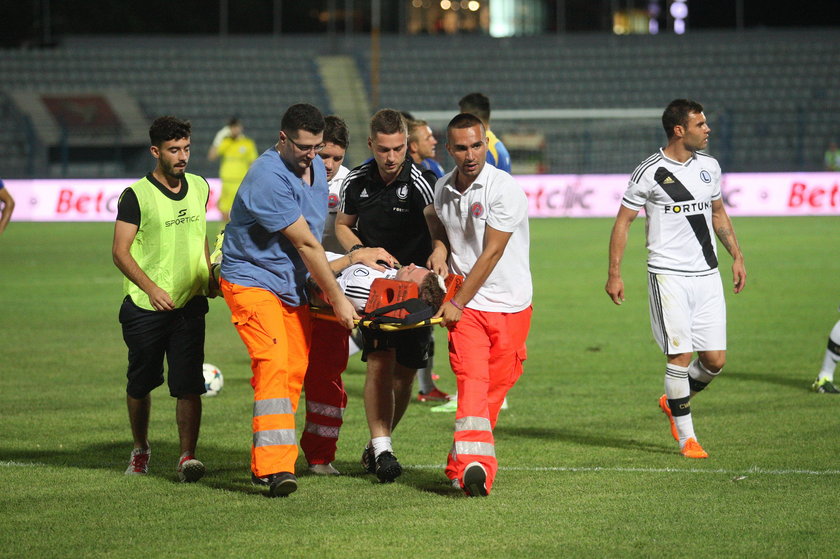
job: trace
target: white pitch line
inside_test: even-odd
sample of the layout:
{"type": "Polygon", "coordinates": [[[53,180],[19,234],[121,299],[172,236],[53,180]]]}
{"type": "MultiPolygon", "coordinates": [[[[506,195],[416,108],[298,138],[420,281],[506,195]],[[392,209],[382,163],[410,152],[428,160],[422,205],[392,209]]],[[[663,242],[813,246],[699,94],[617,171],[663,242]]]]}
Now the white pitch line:
{"type": "MultiPolygon", "coordinates": [[[[755,466],[739,470],[718,469],[682,468],[604,467],[597,466],[587,467],[519,467],[515,466],[507,467],[503,466],[498,469],[504,471],[545,472],[581,472],[585,473],[590,472],[594,473],[603,472],[632,473],[679,473],[741,475],[749,474],[754,475],[790,475],[829,476],[840,475],[840,470],[821,470],[787,469],[780,470],[768,469],[755,466]]],[[[0,461],[0,467],[56,467],[49,464],[32,462],[0,461]]],[[[444,463],[437,465],[404,465],[405,469],[430,470],[445,469],[444,463]]]]}
{"type": "MultiPolygon", "coordinates": [[[[597,466],[589,467],[519,467],[515,466],[507,467],[501,465],[498,469],[502,471],[547,472],[607,472],[630,473],[689,473],[739,475],[748,474],[761,475],[804,475],[825,476],[840,475],[840,470],[815,470],[793,469],[777,470],[761,468],[754,466],[740,470],[685,468],[661,468],[601,467],[597,466]]],[[[406,465],[406,469],[443,469],[446,465],[406,465]]]]}

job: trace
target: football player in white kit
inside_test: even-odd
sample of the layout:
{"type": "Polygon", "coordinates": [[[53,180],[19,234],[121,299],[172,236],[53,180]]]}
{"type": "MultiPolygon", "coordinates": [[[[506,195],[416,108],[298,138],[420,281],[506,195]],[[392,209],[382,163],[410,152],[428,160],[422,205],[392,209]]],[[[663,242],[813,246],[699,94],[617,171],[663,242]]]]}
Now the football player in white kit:
{"type": "Polygon", "coordinates": [[[681,453],[688,458],[705,458],[709,456],[698,443],[693,427],[690,400],[719,374],[725,363],[726,347],[726,311],[713,232],[733,258],[732,269],[734,292],[739,293],[744,287],[746,279],[744,260],[721,196],[719,163],[703,151],[708,145],[710,131],[701,104],[690,100],[678,99],[671,102],[663,113],[662,121],[669,143],[638,166],[631,177],[612,230],[609,249],[609,272],[605,290],[615,304],[620,305],[625,299],[621,265],[631,223],[641,209],[645,208],[648,257],[650,319],[654,337],[666,356],[665,393],[659,400],[659,406],[669,419],[672,436],[679,441],[681,453]]]}
{"type": "Polygon", "coordinates": [[[828,339],[827,347],[824,353],[823,362],[819,373],[811,388],[815,393],[840,394],[840,390],[834,383],[834,374],[838,361],[840,361],[840,321],[838,321],[831,330],[828,339]]]}

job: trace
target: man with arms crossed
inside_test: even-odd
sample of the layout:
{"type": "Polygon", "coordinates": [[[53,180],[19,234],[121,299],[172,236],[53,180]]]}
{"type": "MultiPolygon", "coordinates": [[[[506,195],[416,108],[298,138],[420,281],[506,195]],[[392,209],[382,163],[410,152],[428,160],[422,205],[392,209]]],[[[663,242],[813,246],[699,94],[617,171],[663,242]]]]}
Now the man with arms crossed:
{"type": "Polygon", "coordinates": [[[498,469],[493,432],[505,395],[522,374],[532,310],[532,286],[529,262],[528,201],[523,190],[510,175],[487,163],[487,131],[481,120],[472,114],[460,114],[451,120],[447,128],[447,148],[457,168],[439,180],[435,189],[434,207],[425,211],[433,241],[433,251],[427,266],[438,274],[452,273],[466,276],[462,287],[436,314],[449,329],[450,364],[457,378],[458,395],[453,448],[449,455],[446,473],[454,485],[473,497],[489,495],[498,469]]]}
{"type": "Polygon", "coordinates": [[[126,475],[147,474],[150,455],[148,432],[151,403],[150,391],[164,383],[163,364],[165,355],[168,365],[168,384],[170,395],[177,398],[176,415],[181,453],[176,472],[181,482],[195,482],[204,475],[205,466],[194,457],[199,432],[202,408],[200,396],[205,392],[203,373],[205,330],[205,315],[208,311],[210,267],[206,231],[206,210],[209,188],[205,178],[185,172],[190,154],[191,124],[166,115],[155,120],[149,131],[152,155],[157,161],[154,171],[125,190],[119,199],[112,251],[114,263],[124,275],[124,299],[119,315],[125,342],[129,350],[127,404],[134,445],[126,475]]]}
{"type": "MultiPolygon", "coordinates": [[[[423,212],[432,202],[432,188],[407,155],[407,130],[405,121],[400,113],[391,109],[381,109],[371,119],[368,143],[373,155],[372,160],[354,169],[345,180],[340,210],[336,223],[336,235],[344,248],[351,251],[363,247],[382,247],[402,265],[425,263],[431,251],[431,243],[423,212]]],[[[406,410],[411,397],[412,382],[417,370],[428,365],[430,326],[397,332],[363,329],[364,345],[362,359],[368,363],[364,393],[365,407],[371,438],[363,453],[362,464],[368,472],[375,473],[381,482],[391,482],[402,473],[402,468],[393,453],[391,434],[406,410]]],[[[384,267],[372,266],[382,272],[384,267]]]]}
{"type": "Polygon", "coordinates": [[[647,218],[647,233],[650,319],[654,337],[666,356],[665,393],[659,400],[659,406],[669,419],[672,435],[679,443],[681,453],[687,458],[705,458],[709,456],[698,442],[693,427],[690,400],[719,374],[725,363],[726,349],[726,308],[718,265],[716,244],[711,234],[712,229],[733,258],[732,271],[735,294],[743,289],[746,279],[744,261],[732,224],[722,201],[720,183],[721,170],[717,161],[702,151],[708,145],[710,130],[701,105],[693,100],[678,99],[671,102],[663,113],[662,120],[669,144],[637,166],[630,180],[612,230],[609,248],[609,272],[605,290],[614,303],[619,306],[624,300],[624,287],[620,269],[631,223],[644,206],[647,218]],[[695,350],[699,356],[692,360],[695,350]]]}
{"type": "Polygon", "coordinates": [[[232,314],[232,320],[251,357],[254,389],[253,434],[251,465],[253,483],[269,486],[269,496],[287,496],[298,488],[294,468],[298,452],[294,417],[308,363],[311,338],[311,320],[305,292],[305,282],[308,271],[331,303],[340,324],[349,331],[357,316],[351,304],[341,292],[319,242],[327,215],[327,180],[324,165],[318,153],[323,147],[324,118],[316,107],[306,104],[290,106],[282,118],[278,142],[259,157],[250,168],[234,200],[230,222],[225,230],[220,287],[232,314]]]}

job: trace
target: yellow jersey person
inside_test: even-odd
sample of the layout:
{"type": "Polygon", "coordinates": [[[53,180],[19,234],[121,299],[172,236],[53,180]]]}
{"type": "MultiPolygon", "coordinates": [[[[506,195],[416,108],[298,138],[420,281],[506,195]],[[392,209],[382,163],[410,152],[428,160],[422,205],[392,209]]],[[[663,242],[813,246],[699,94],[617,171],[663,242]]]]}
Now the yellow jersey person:
{"type": "Polygon", "coordinates": [[[255,143],[252,139],[244,135],[244,127],[238,118],[234,117],[229,120],[227,125],[217,133],[208,155],[210,161],[221,159],[219,174],[222,185],[221,194],[217,204],[225,222],[229,222],[229,215],[235,195],[242,181],[250,166],[256,159],[258,155],[255,143]]]}

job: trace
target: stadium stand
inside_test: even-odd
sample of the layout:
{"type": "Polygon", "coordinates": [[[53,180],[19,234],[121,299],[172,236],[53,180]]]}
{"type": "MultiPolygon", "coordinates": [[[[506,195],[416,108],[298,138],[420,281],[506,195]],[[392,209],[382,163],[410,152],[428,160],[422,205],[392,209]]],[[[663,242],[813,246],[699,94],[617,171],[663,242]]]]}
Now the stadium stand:
{"type": "MultiPolygon", "coordinates": [[[[712,151],[728,171],[820,170],[823,147],[840,134],[840,78],[832,63],[840,58],[840,30],[697,31],[683,36],[611,36],[583,34],[497,39],[484,36],[383,36],[379,104],[413,112],[455,110],[458,99],[469,91],[481,91],[491,97],[494,110],[662,108],[674,97],[692,97],[705,104],[713,131],[712,151]]],[[[216,130],[231,114],[240,116],[261,151],[275,140],[281,108],[304,99],[330,113],[336,104],[327,93],[317,67],[316,56],[337,53],[349,55],[358,65],[362,79],[369,85],[371,68],[369,38],[362,36],[347,37],[330,44],[316,36],[193,38],[67,38],[59,48],[40,50],[4,50],[0,55],[2,90],[35,89],[41,92],[91,89],[107,85],[128,89],[149,117],[172,112],[194,123],[193,171],[213,176],[216,166],[203,158],[216,130]]],[[[497,135],[531,133],[544,136],[543,170],[562,173],[628,172],[641,155],[655,149],[663,141],[658,122],[638,119],[504,120],[493,117],[493,128],[497,135]]],[[[31,143],[14,108],[0,96],[0,152],[4,157],[3,176],[26,176],[33,167],[25,161],[31,143]]],[[[124,172],[133,177],[146,161],[124,162],[124,172]]]]}

